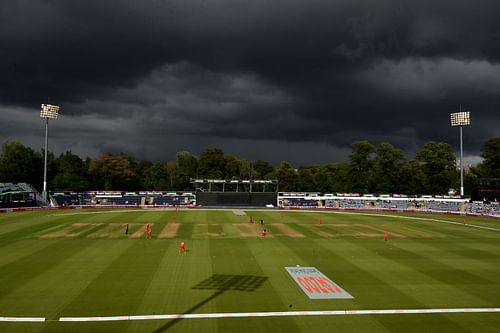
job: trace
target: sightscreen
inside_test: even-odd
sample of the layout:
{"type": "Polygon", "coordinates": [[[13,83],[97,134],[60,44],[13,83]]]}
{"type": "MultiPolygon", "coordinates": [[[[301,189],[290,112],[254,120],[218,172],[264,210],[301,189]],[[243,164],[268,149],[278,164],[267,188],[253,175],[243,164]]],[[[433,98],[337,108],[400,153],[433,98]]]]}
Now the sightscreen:
{"type": "Polygon", "coordinates": [[[277,192],[205,192],[196,192],[196,201],[197,205],[206,206],[240,206],[263,207],[270,204],[276,207],[277,201],[277,192]]]}

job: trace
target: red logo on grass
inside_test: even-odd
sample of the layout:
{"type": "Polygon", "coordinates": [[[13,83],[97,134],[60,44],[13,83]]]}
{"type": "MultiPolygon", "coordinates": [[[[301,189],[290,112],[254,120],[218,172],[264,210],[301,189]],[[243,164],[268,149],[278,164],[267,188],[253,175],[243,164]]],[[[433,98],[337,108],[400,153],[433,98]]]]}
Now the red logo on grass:
{"type": "Polygon", "coordinates": [[[323,277],[306,276],[304,277],[298,277],[297,280],[300,285],[309,293],[327,293],[325,294],[332,293],[341,293],[342,291],[340,288],[323,277]]]}
{"type": "Polygon", "coordinates": [[[314,267],[285,267],[285,268],[300,287],[309,298],[314,299],[344,298],[353,298],[352,296],[336,284],[314,267]]]}

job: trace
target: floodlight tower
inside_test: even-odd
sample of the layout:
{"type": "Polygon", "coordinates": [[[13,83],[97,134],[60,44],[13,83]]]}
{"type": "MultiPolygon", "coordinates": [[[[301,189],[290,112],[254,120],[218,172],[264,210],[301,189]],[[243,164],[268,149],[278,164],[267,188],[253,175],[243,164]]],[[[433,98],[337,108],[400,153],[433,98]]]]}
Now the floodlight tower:
{"type": "Polygon", "coordinates": [[[48,203],[47,184],[47,164],[48,142],[48,123],[49,119],[57,119],[59,110],[59,106],[48,104],[41,104],[41,110],[40,117],[44,118],[46,119],[45,134],[45,140],[44,163],[44,175],[43,190],[42,195],[48,203]]]}
{"type": "Polygon", "coordinates": [[[463,147],[462,130],[463,126],[467,126],[470,125],[470,112],[465,112],[461,111],[461,106],[460,111],[450,114],[451,122],[451,126],[454,127],[459,126],[460,130],[460,186],[460,196],[462,197],[464,196],[463,175],[463,166],[462,162],[463,156],[463,147]]]}

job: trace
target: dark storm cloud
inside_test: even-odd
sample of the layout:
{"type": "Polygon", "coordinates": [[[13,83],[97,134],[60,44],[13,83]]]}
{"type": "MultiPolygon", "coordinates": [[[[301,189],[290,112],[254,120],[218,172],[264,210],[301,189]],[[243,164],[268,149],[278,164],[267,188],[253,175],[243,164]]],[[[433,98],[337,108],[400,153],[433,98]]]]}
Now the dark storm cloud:
{"type": "Polygon", "coordinates": [[[336,1],[258,0],[106,1],[21,0],[0,2],[0,122],[13,125],[0,132],[0,140],[17,139],[39,146],[40,120],[36,118],[36,106],[49,98],[62,106],[62,116],[53,124],[54,148],[94,155],[102,151],[123,151],[139,157],[156,160],[173,158],[175,151],[186,149],[198,153],[208,147],[216,146],[246,158],[266,158],[275,162],[286,158],[297,164],[333,161],[346,158],[352,140],[367,139],[374,143],[388,141],[412,154],[426,140],[445,141],[455,144],[457,131],[449,127],[449,113],[457,110],[460,102],[472,112],[472,126],[466,129],[466,153],[477,156],[481,144],[489,137],[499,135],[500,111],[500,24],[496,16],[500,9],[499,1],[436,1],[354,0],[336,1]],[[288,144],[294,147],[291,155],[288,144]]]}

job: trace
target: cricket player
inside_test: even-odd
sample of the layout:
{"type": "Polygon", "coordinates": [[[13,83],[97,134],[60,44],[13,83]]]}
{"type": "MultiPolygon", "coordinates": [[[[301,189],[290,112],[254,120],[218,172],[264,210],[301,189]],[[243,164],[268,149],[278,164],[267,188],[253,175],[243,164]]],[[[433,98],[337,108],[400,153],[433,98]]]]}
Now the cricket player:
{"type": "Polygon", "coordinates": [[[267,231],[268,230],[264,229],[262,231],[262,237],[265,237],[267,235],[267,231]]]}
{"type": "Polygon", "coordinates": [[[183,253],[181,254],[185,253],[185,242],[183,241],[181,241],[179,248],[179,253],[183,253]]]}
{"type": "Polygon", "coordinates": [[[389,239],[389,235],[386,231],[384,234],[384,241],[388,241],[389,239]]]}
{"type": "Polygon", "coordinates": [[[152,226],[149,222],[146,226],[147,238],[150,239],[152,238],[152,226]]]}

